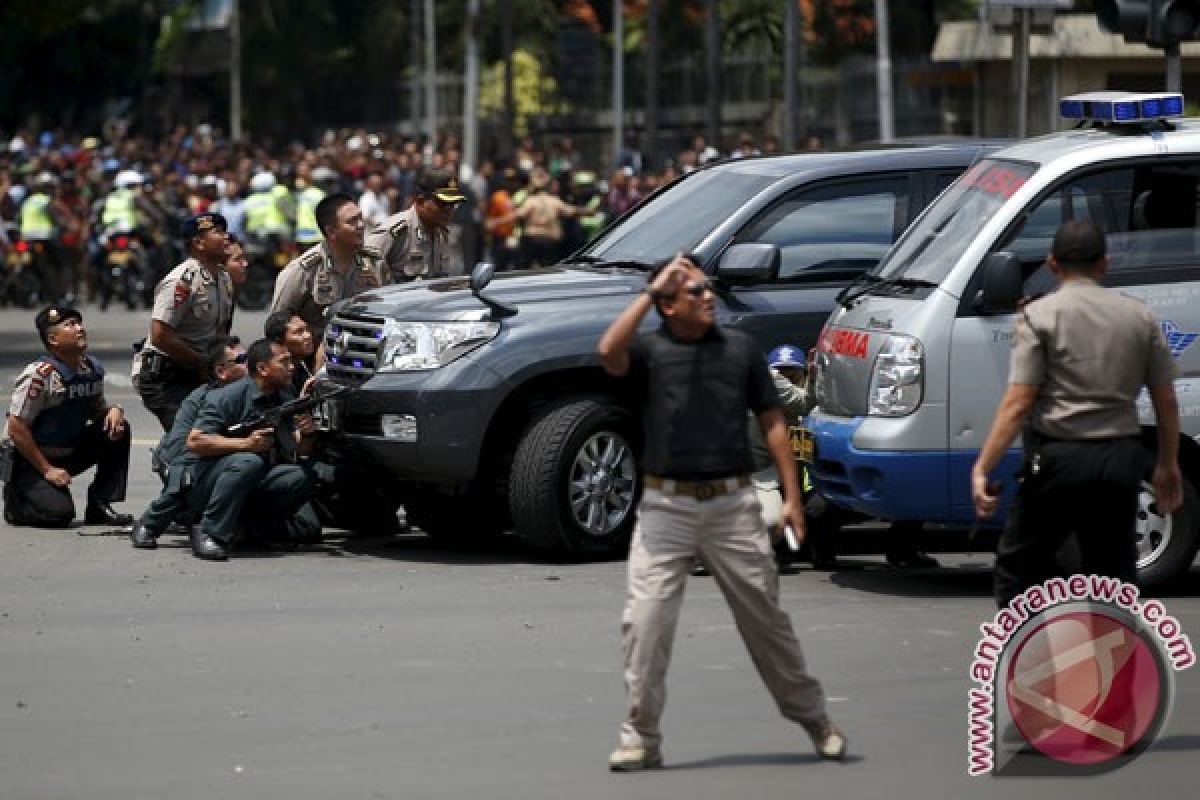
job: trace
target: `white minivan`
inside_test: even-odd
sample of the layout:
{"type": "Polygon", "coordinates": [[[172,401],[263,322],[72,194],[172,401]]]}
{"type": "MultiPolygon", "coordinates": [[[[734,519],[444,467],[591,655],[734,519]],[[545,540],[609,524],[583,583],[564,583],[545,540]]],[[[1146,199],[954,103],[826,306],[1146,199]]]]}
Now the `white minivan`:
{"type": "MultiPolygon", "coordinates": [[[[840,295],[818,344],[819,409],[808,418],[807,459],[818,489],[833,503],[879,518],[965,525],[973,523],[969,472],[988,432],[1006,383],[1017,303],[1055,288],[1043,263],[1058,224],[1071,219],[1092,219],[1107,232],[1110,267],[1105,284],[1144,301],[1158,317],[1179,371],[1177,388],[1184,432],[1179,459],[1186,478],[1184,505],[1172,516],[1159,515],[1147,481],[1140,502],[1137,533],[1139,578],[1151,586],[1189,569],[1200,541],[1200,277],[1200,120],[1184,119],[1181,95],[1096,92],[1064,99],[1060,104],[1063,117],[1079,121],[1075,129],[1027,140],[992,153],[957,180],[911,226],[875,269],[840,295]]],[[[1145,394],[1138,402],[1147,445],[1155,446],[1152,410],[1145,394]]],[[[996,475],[1017,473],[1021,450],[1012,449],[996,475]]],[[[1004,481],[1009,496],[1016,482],[1004,481]]]]}

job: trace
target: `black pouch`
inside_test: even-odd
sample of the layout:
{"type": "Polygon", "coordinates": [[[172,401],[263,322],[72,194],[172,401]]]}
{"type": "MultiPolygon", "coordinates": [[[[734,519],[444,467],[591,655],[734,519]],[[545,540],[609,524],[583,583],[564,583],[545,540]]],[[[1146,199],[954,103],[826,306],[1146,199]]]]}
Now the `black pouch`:
{"type": "Polygon", "coordinates": [[[14,442],[10,439],[6,439],[0,443],[0,482],[6,483],[11,481],[16,451],[14,442]]]}

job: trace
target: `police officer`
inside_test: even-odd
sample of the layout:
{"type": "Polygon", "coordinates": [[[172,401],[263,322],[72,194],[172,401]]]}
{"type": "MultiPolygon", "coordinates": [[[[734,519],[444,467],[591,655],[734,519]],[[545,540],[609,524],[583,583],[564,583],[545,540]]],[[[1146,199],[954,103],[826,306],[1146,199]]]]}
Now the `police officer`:
{"type": "Polygon", "coordinates": [[[53,301],[66,305],[73,302],[69,288],[74,282],[65,263],[65,255],[59,245],[59,238],[67,222],[67,213],[57,197],[59,179],[51,173],[43,172],[34,177],[33,191],[21,205],[18,218],[20,239],[30,243],[37,242],[42,245],[43,259],[41,265],[44,296],[53,301]]]}
{"type": "Polygon", "coordinates": [[[391,216],[366,234],[366,249],[378,254],[386,262],[388,273],[384,282],[397,283],[452,274],[454,265],[463,263],[461,251],[453,251],[449,235],[449,226],[457,206],[466,199],[452,173],[441,170],[429,170],[416,183],[413,203],[407,210],[391,216]]]}
{"type": "Polygon", "coordinates": [[[186,446],[187,438],[210,392],[239,380],[246,375],[246,354],[237,337],[226,337],[210,343],[206,356],[211,378],[210,382],[192,391],[183,402],[170,431],[163,436],[152,455],[152,465],[164,480],[164,489],[142,515],[131,532],[132,546],[141,549],[155,549],[159,536],[187,510],[187,491],[190,487],[196,457],[186,446]]]}
{"type": "Polygon", "coordinates": [[[750,473],[753,468],[747,433],[747,411],[755,412],[779,474],[785,500],[780,518],[802,538],[805,531],[803,504],[784,418],[765,360],[747,334],[715,325],[715,297],[704,273],[688,258],[679,256],[652,273],[647,291],[632,302],[603,335],[597,349],[603,367],[614,377],[630,376],[642,391],[645,483],[629,557],[627,599],[623,617],[628,712],[609,765],[613,771],[632,771],[662,766],[659,724],[665,701],[665,677],[688,570],[697,555],[705,562],[731,607],[738,629],[763,679],[784,716],[806,728],[821,758],[844,758],[847,740],[828,718],[822,685],[809,674],[789,619],[778,601],[778,573],[750,473]],[[654,305],[665,323],[656,331],[638,336],[638,326],[654,305]]]}
{"type": "Polygon", "coordinates": [[[270,308],[270,314],[282,312],[299,315],[307,324],[317,343],[322,340],[325,323],[324,314],[329,305],[382,285],[385,267],[374,251],[364,248],[364,222],[362,212],[352,197],[342,192],[327,195],[316,207],[316,220],[326,241],[311,248],[289,263],[278,275],[270,308]]]}
{"type": "Polygon", "coordinates": [[[229,256],[225,220],[220,214],[206,213],[189,218],[183,225],[184,239],[189,242],[191,257],[170,271],[156,287],[149,337],[134,359],[133,382],[147,409],[156,415],[165,431],[170,430],[179,407],[186,395],[209,379],[203,355],[209,343],[229,333],[233,310],[233,283],[222,267],[229,256]]]}
{"type": "Polygon", "coordinates": [[[320,527],[309,501],[316,495],[317,479],[313,469],[298,458],[311,452],[315,427],[310,415],[282,419],[278,427],[258,430],[243,438],[227,436],[228,428],[293,398],[290,387],[295,366],[285,346],[260,338],[247,351],[247,377],[210,393],[187,439],[187,447],[197,455],[190,502],[203,513],[199,524],[193,528],[191,543],[195,557],[208,560],[225,560],[239,532],[269,537],[284,525],[293,542],[319,541],[320,527]]]}
{"type": "Polygon", "coordinates": [[[996,510],[999,492],[989,477],[1024,424],[1024,465],[1005,529],[998,542],[994,573],[996,601],[1002,608],[1023,591],[1057,574],[1055,555],[1066,537],[1075,532],[1084,571],[1133,582],[1136,577],[1135,521],[1139,486],[1148,463],[1140,441],[1136,398],[1142,386],[1147,386],[1155,412],[1158,446],[1153,482],[1157,507],[1165,516],[1182,503],[1182,479],[1178,462],[1179,416],[1173,384],[1175,369],[1156,319],[1141,302],[1098,285],[1107,267],[1104,232],[1088,220],[1064,222],[1055,235],[1048,264],[1062,285],[1058,290],[1025,306],[1018,318],[1007,389],[972,473],[972,492],[977,515],[987,518],[996,510]]]}
{"type": "Polygon", "coordinates": [[[330,168],[321,166],[309,171],[307,165],[303,163],[297,166],[296,185],[296,222],[295,243],[302,249],[307,249],[317,245],[322,241],[322,235],[316,219],[316,207],[329,191],[326,187],[336,182],[336,173],[330,168]]]}
{"type": "Polygon", "coordinates": [[[291,236],[291,219],[294,212],[290,191],[276,180],[276,176],[270,172],[261,172],[253,176],[250,183],[251,193],[244,202],[244,229],[246,236],[258,246],[264,247],[270,238],[287,239],[291,236]]]}
{"type": "Polygon", "coordinates": [[[35,325],[48,354],[27,366],[17,379],[8,415],[4,447],[11,459],[11,471],[4,490],[5,518],[9,524],[53,528],[68,527],[76,514],[69,488],[72,477],[95,465],[97,470],[89,491],[84,523],[120,526],[130,525],[133,517],[116,512],[109,503],[124,500],[130,448],[130,430],[120,405],[109,405],[104,398],[104,370],[100,362],[87,354],[87,335],[80,312],[72,308],[52,306],[37,314],[35,325]]]}

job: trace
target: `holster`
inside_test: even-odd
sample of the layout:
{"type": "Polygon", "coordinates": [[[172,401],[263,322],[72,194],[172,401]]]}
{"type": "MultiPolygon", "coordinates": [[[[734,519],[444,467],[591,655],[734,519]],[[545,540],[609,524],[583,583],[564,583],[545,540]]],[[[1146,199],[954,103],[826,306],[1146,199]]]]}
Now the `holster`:
{"type": "Polygon", "coordinates": [[[10,439],[6,439],[0,443],[0,482],[8,483],[12,477],[14,462],[16,451],[15,443],[10,439]]]}
{"type": "Polygon", "coordinates": [[[157,351],[149,349],[143,349],[138,356],[142,359],[142,368],[139,375],[139,381],[149,384],[165,384],[171,379],[175,371],[173,362],[165,355],[157,351]]]}

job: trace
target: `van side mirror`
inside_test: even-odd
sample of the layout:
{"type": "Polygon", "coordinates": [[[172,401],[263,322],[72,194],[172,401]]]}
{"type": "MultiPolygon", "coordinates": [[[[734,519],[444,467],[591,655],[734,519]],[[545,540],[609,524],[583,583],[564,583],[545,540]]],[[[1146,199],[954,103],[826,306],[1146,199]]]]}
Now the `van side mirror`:
{"type": "Polygon", "coordinates": [[[977,311],[986,316],[1010,313],[1015,312],[1022,293],[1023,275],[1020,261],[1015,253],[1008,251],[998,251],[990,254],[984,262],[981,288],[977,294],[974,303],[977,311]]]}
{"type": "Polygon", "coordinates": [[[769,282],[775,280],[779,272],[781,260],[780,250],[777,246],[764,243],[741,243],[730,246],[721,256],[716,273],[717,277],[731,284],[769,282]]]}

